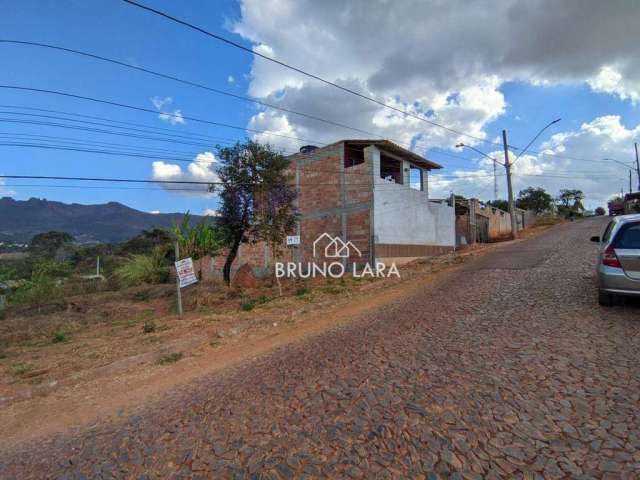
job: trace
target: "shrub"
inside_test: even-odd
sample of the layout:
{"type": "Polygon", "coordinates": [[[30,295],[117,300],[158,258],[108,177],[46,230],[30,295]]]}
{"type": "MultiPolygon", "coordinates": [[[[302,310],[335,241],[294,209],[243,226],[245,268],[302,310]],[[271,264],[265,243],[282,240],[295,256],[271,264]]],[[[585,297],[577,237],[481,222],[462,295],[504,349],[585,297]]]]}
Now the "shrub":
{"type": "Polygon", "coordinates": [[[272,298],[265,295],[262,295],[258,298],[257,303],[262,304],[268,303],[268,302],[272,300],[272,298]]]}
{"type": "Polygon", "coordinates": [[[125,287],[128,287],[145,283],[161,283],[167,280],[168,276],[168,272],[164,263],[164,258],[155,254],[149,255],[131,255],[123,265],[116,269],[115,274],[120,284],[125,287]]]}
{"type": "Polygon", "coordinates": [[[307,287],[301,287],[297,289],[295,293],[297,297],[302,297],[309,294],[311,291],[311,289],[307,287]]]}
{"type": "Polygon", "coordinates": [[[61,287],[66,277],[70,275],[71,271],[71,265],[67,262],[59,262],[51,260],[42,260],[33,264],[29,280],[21,280],[15,290],[10,295],[8,300],[12,303],[43,303],[62,296],[63,292],[61,287]]]}
{"type": "Polygon", "coordinates": [[[52,343],[64,343],[69,342],[70,338],[66,333],[61,331],[56,331],[58,332],[55,332],[52,339],[52,343]]]}
{"type": "Polygon", "coordinates": [[[166,355],[162,356],[159,361],[160,366],[161,365],[165,365],[174,363],[178,361],[183,358],[183,353],[179,352],[175,352],[177,353],[173,353],[166,355]]]}
{"type": "Polygon", "coordinates": [[[152,321],[148,321],[144,323],[143,328],[143,333],[152,333],[156,331],[156,324],[152,321]]]}
{"type": "Polygon", "coordinates": [[[240,306],[243,311],[248,311],[252,310],[255,306],[256,302],[254,300],[250,299],[243,299],[241,302],[240,306]]]}
{"type": "Polygon", "coordinates": [[[144,302],[148,301],[150,297],[150,293],[147,291],[138,291],[140,292],[136,292],[133,296],[134,301],[144,301],[144,302]]]}
{"type": "Polygon", "coordinates": [[[33,366],[29,364],[21,363],[20,364],[16,364],[12,366],[12,373],[17,376],[21,376],[24,375],[33,369],[33,366]]]}

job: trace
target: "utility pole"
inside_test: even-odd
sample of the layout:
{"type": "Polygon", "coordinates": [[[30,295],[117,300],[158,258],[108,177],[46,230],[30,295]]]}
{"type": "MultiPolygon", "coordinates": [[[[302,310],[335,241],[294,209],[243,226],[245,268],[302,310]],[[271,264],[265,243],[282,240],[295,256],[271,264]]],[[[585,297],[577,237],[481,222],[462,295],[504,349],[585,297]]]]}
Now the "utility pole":
{"type": "Polygon", "coordinates": [[[630,168],[629,173],[629,193],[632,193],[632,171],[630,168]]]}
{"type": "Polygon", "coordinates": [[[494,201],[498,200],[498,191],[497,174],[497,170],[496,172],[497,167],[497,163],[494,158],[493,162],[493,166],[494,184],[494,201]]]}
{"type": "Polygon", "coordinates": [[[513,194],[511,174],[511,164],[509,158],[507,138],[507,134],[506,130],[502,131],[505,162],[504,164],[506,172],[508,193],[508,204],[511,221],[511,225],[512,237],[515,239],[517,236],[517,226],[515,212],[515,208],[513,194]]]}
{"type": "MultiPolygon", "coordinates": [[[[178,314],[181,316],[183,313],[182,301],[181,294],[180,281],[177,269],[176,267],[176,278],[177,300],[177,306],[178,314]]],[[[175,261],[177,262],[179,259],[179,243],[177,240],[175,243],[175,261]]]]}
{"type": "Polygon", "coordinates": [[[635,153],[636,159],[636,167],[638,178],[638,191],[640,191],[640,163],[638,151],[638,146],[637,142],[634,142],[635,153]]]}

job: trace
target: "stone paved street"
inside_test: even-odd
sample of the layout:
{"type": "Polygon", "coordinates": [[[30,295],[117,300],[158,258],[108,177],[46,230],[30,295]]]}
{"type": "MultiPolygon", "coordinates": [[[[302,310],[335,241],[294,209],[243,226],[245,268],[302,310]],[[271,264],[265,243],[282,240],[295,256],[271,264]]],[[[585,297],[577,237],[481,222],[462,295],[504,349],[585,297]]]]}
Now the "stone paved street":
{"type": "Polygon", "coordinates": [[[16,447],[0,454],[2,478],[435,478],[475,479],[488,478],[640,478],[640,304],[632,302],[605,310],[597,305],[594,284],[595,247],[587,239],[602,232],[606,219],[599,218],[561,225],[531,239],[497,249],[425,286],[421,293],[341,328],[279,351],[221,375],[212,375],[181,389],[119,425],[105,423],[86,430],[16,447]]]}

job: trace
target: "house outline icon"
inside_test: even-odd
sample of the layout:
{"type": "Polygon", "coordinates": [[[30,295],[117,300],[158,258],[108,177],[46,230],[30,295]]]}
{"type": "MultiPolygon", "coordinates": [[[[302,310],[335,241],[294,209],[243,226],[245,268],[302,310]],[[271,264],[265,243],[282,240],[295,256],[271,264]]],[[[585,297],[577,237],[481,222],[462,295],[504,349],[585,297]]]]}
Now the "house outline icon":
{"type": "Polygon", "coordinates": [[[325,257],[330,258],[349,258],[352,248],[360,258],[362,256],[361,252],[351,241],[345,242],[338,236],[334,237],[325,232],[318,237],[313,243],[313,256],[317,257],[317,243],[325,238],[329,240],[329,242],[325,248],[325,257]]]}

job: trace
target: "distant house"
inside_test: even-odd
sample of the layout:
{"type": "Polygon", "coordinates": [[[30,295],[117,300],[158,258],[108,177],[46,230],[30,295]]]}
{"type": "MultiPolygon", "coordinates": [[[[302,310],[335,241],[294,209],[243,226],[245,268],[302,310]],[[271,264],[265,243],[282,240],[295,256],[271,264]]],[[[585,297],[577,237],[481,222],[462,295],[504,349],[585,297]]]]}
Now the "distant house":
{"type": "Polygon", "coordinates": [[[455,247],[455,211],[446,201],[429,199],[428,173],[442,166],[386,140],[343,140],[321,148],[308,146],[290,157],[295,174],[298,197],[297,201],[301,219],[297,232],[301,238],[301,245],[293,255],[299,261],[308,261],[313,254],[311,247],[315,239],[324,233],[340,238],[358,248],[350,256],[351,261],[371,262],[387,258],[411,258],[428,256],[451,250],[455,247]]]}
{"type": "MultiPolygon", "coordinates": [[[[456,214],[456,242],[459,246],[468,244],[494,242],[512,238],[511,219],[510,213],[475,199],[456,198],[455,210],[456,214]]],[[[528,211],[515,208],[516,227],[518,231],[535,224],[535,215],[534,211],[528,211]]]]}
{"type": "MultiPolygon", "coordinates": [[[[341,258],[345,261],[360,263],[379,261],[386,259],[410,259],[434,255],[453,250],[455,246],[455,211],[446,200],[430,199],[428,179],[431,171],[443,167],[388,140],[343,140],[324,147],[305,146],[296,154],[290,156],[292,172],[298,194],[296,202],[300,218],[295,234],[300,235],[300,245],[288,248],[289,259],[296,262],[341,258]],[[342,242],[334,242],[329,249],[314,249],[314,244],[324,233],[327,240],[339,238],[342,242]]],[[[270,271],[271,260],[265,244],[243,245],[234,266],[238,267],[248,262],[261,274],[270,271]]],[[[216,266],[221,265],[222,259],[217,259],[216,266]]]]}

